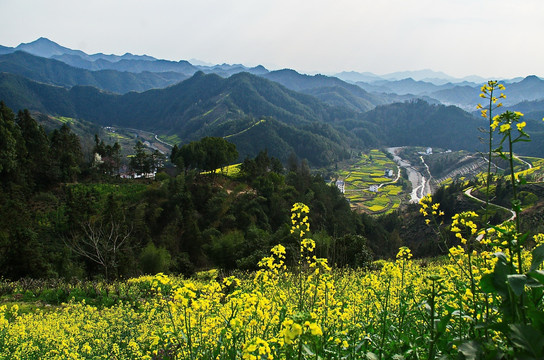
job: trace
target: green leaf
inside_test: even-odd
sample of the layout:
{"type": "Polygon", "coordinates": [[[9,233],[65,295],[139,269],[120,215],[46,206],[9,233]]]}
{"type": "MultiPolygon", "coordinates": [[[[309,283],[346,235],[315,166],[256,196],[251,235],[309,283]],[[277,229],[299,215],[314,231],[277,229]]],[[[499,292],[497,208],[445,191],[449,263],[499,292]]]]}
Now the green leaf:
{"type": "Polygon", "coordinates": [[[459,346],[459,352],[463,354],[464,355],[466,360],[475,360],[480,359],[480,356],[482,352],[481,349],[481,345],[475,341],[470,341],[464,343],[459,346]]]}
{"type": "Polygon", "coordinates": [[[512,342],[514,346],[515,352],[520,352],[531,355],[536,359],[542,359],[542,355],[544,355],[544,336],[536,329],[529,325],[523,324],[512,324],[509,326],[511,331],[510,336],[512,342]]]}
{"type": "Polygon", "coordinates": [[[544,285],[544,270],[532,270],[534,271],[530,271],[527,275],[539,282],[542,285],[544,285]]]}
{"type": "Polygon", "coordinates": [[[312,357],[315,356],[315,353],[309,348],[307,344],[303,344],[302,347],[304,351],[307,355],[312,356],[312,357]]]}
{"type": "Polygon", "coordinates": [[[505,254],[501,252],[498,252],[494,254],[498,259],[493,273],[483,276],[481,282],[484,278],[484,285],[489,292],[497,293],[503,296],[508,296],[507,280],[507,276],[511,273],[511,269],[509,265],[505,254]]]}
{"type": "Polygon", "coordinates": [[[529,234],[530,233],[526,233],[522,234],[518,239],[518,242],[523,246],[525,243],[529,234]]]}
{"type": "Polygon", "coordinates": [[[527,282],[527,276],[523,274],[512,274],[507,276],[508,282],[512,290],[517,296],[521,296],[523,294],[525,285],[527,282]]]}
{"type": "Polygon", "coordinates": [[[498,289],[495,287],[494,278],[495,280],[495,275],[494,273],[490,273],[482,276],[480,283],[481,288],[484,293],[496,293],[498,289]]]}
{"type": "Polygon", "coordinates": [[[451,318],[452,318],[452,313],[448,311],[448,315],[442,316],[440,320],[436,322],[436,329],[437,331],[436,338],[439,338],[446,330],[451,318]]]}
{"type": "Polygon", "coordinates": [[[516,199],[511,201],[512,207],[513,210],[519,213],[521,210],[521,201],[518,199],[516,199]]]}
{"type": "Polygon", "coordinates": [[[530,269],[530,271],[534,271],[538,269],[544,260],[544,245],[541,245],[537,247],[532,251],[532,261],[530,269]]]}

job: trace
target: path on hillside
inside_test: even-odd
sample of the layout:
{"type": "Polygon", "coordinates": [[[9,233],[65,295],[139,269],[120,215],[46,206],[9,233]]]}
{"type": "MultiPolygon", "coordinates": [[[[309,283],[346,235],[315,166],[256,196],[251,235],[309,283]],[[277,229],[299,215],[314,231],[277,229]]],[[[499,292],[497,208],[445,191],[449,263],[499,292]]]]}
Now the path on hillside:
{"type": "Polygon", "coordinates": [[[378,189],[385,185],[394,184],[400,179],[401,171],[400,167],[397,164],[397,175],[395,179],[389,182],[383,183],[378,186],[378,189]]]}
{"type": "MultiPolygon", "coordinates": [[[[489,203],[489,205],[508,211],[513,215],[508,219],[505,221],[511,221],[515,220],[516,216],[516,212],[512,210],[497,204],[489,203]]],[[[485,201],[475,197],[472,194],[473,187],[471,187],[464,191],[464,194],[468,197],[484,204],[486,203],[485,201]]],[[[476,239],[477,241],[481,241],[485,234],[479,234],[476,239]]],[[[486,229],[489,231],[491,228],[486,229]]]]}
{"type": "Polygon", "coordinates": [[[262,123],[264,123],[267,121],[264,119],[262,119],[258,121],[251,125],[247,128],[237,133],[224,136],[223,138],[225,139],[233,137],[239,135],[248,131],[254,127],[262,123]]]}
{"type": "Polygon", "coordinates": [[[533,167],[532,164],[522,159],[518,156],[514,154],[513,156],[514,158],[515,159],[527,165],[529,170],[530,169],[533,167]]]}
{"type": "MultiPolygon", "coordinates": [[[[511,213],[512,215],[507,221],[511,221],[515,220],[516,216],[516,212],[511,209],[502,206],[497,204],[489,203],[489,204],[493,206],[507,211],[511,213]]],[[[464,194],[468,197],[484,204],[487,202],[472,195],[473,186],[464,191],[464,194]]]]}
{"type": "Polygon", "coordinates": [[[167,142],[160,139],[159,138],[157,134],[155,134],[155,137],[156,141],[157,141],[165,145],[173,148],[175,146],[167,142]]]}

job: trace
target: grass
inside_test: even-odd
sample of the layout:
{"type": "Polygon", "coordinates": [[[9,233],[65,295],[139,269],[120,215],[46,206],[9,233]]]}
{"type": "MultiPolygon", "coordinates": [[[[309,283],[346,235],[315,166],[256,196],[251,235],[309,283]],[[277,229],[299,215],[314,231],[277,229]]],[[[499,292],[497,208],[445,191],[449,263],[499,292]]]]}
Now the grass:
{"type": "Polygon", "coordinates": [[[58,116],[60,117],[55,117],[53,118],[64,124],[72,125],[75,124],[75,119],[68,117],[58,116]]]}

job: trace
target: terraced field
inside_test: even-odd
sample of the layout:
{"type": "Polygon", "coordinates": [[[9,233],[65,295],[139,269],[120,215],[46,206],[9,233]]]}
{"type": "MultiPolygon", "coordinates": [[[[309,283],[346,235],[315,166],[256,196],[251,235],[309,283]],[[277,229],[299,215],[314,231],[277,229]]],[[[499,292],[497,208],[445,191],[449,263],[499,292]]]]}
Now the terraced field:
{"type": "Polygon", "coordinates": [[[401,202],[406,196],[406,192],[403,191],[402,182],[397,165],[382,152],[376,149],[371,151],[367,154],[364,154],[355,162],[338,171],[338,179],[345,181],[345,196],[350,202],[352,207],[361,211],[373,214],[377,214],[390,212],[398,208],[401,202]],[[388,170],[389,174],[385,175],[388,170]]]}

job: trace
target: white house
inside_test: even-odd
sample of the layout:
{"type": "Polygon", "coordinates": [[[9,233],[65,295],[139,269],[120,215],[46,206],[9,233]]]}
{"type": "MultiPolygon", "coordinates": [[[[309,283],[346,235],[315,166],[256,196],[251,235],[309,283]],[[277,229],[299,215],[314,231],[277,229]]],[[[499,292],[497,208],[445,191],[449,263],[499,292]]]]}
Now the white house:
{"type": "Polygon", "coordinates": [[[346,193],[345,192],[345,182],[342,180],[337,180],[336,183],[336,185],[342,194],[346,193]]]}
{"type": "Polygon", "coordinates": [[[370,185],[369,191],[374,192],[378,192],[379,186],[374,184],[372,185],[370,185]]]}

